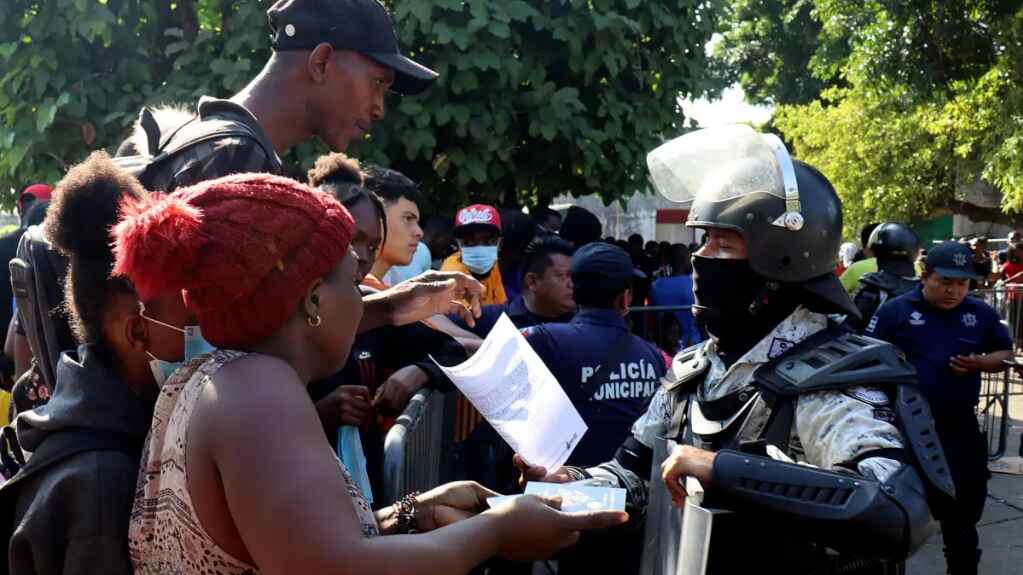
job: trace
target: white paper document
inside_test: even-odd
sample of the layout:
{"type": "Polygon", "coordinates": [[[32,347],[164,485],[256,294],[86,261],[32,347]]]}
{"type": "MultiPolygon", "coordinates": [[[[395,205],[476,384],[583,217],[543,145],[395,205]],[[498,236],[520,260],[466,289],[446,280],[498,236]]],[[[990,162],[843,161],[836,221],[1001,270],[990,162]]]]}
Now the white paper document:
{"type": "Polygon", "coordinates": [[[511,447],[530,463],[552,470],[563,465],[588,428],[558,382],[507,315],[502,315],[477,352],[464,363],[451,367],[439,366],[454,384],[511,447]]]}

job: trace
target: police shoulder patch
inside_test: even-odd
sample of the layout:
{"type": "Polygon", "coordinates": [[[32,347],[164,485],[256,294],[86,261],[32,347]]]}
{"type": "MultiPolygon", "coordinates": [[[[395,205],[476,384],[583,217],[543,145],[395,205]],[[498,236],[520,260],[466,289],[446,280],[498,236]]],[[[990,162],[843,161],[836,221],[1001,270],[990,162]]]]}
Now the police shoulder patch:
{"type": "Polygon", "coordinates": [[[890,400],[887,394],[881,389],[876,387],[860,385],[844,389],[843,392],[847,396],[877,408],[878,407],[886,406],[890,404],[890,400]]]}
{"type": "Polygon", "coordinates": [[[774,337],[772,340],[768,353],[768,359],[774,359],[780,356],[794,347],[795,343],[785,339],[774,337]]]}

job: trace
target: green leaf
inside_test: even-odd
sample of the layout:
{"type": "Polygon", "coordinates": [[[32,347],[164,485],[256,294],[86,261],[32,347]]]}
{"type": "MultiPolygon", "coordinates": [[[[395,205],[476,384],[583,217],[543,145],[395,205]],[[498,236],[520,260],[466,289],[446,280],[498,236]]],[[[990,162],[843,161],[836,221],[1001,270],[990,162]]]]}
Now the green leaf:
{"type": "Polygon", "coordinates": [[[5,60],[9,60],[16,50],[18,45],[18,42],[8,42],[0,44],[0,58],[5,60]]]}
{"type": "Polygon", "coordinates": [[[57,109],[56,104],[50,101],[39,106],[36,111],[36,131],[43,132],[53,123],[57,109]]]}
{"type": "Polygon", "coordinates": [[[410,8],[410,13],[418,19],[422,23],[430,23],[431,19],[432,7],[430,2],[414,2],[410,8]]]}
{"type": "Polygon", "coordinates": [[[495,21],[490,25],[489,30],[494,36],[502,39],[506,39],[510,38],[511,31],[507,23],[495,21]]]}
{"type": "Polygon", "coordinates": [[[464,125],[468,122],[470,115],[469,108],[463,105],[456,105],[451,107],[451,114],[454,121],[460,125],[464,125]]]}
{"type": "Polygon", "coordinates": [[[187,49],[191,45],[187,42],[182,41],[180,42],[174,42],[167,45],[165,49],[164,54],[169,57],[182,51],[187,49]]]}
{"type": "Polygon", "coordinates": [[[433,33],[438,44],[447,44],[452,42],[454,35],[454,30],[445,23],[439,22],[433,28],[433,33]]]}
{"type": "Polygon", "coordinates": [[[454,94],[458,94],[475,90],[479,87],[478,79],[475,73],[470,71],[458,71],[455,75],[451,83],[451,88],[454,94]]]}
{"type": "Polygon", "coordinates": [[[501,63],[500,57],[493,51],[485,50],[487,51],[482,51],[476,54],[474,59],[477,66],[482,70],[490,69],[499,70],[501,63]]]}
{"type": "Polygon", "coordinates": [[[514,21],[525,21],[529,18],[539,16],[539,12],[522,0],[505,0],[502,4],[503,9],[510,17],[514,21]]]}
{"type": "Polygon", "coordinates": [[[9,151],[4,155],[3,160],[8,166],[10,172],[14,172],[18,168],[28,151],[28,146],[24,145],[16,145],[9,149],[9,151]]]}

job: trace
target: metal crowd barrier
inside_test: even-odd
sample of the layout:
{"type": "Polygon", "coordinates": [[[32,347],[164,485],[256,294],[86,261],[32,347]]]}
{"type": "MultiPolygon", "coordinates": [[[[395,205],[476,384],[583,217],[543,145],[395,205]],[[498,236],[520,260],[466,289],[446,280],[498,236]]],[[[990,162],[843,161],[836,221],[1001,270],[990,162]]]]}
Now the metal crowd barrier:
{"type": "MultiPolygon", "coordinates": [[[[664,341],[666,324],[662,320],[662,316],[683,311],[690,311],[692,306],[635,306],[629,308],[627,320],[631,325],[632,332],[656,345],[660,346],[664,341]]],[[[687,337],[681,333],[681,326],[679,326],[682,340],[679,344],[682,350],[701,341],[705,336],[696,328],[696,332],[701,339],[697,340],[694,336],[687,337]]]]}
{"type": "MultiPolygon", "coordinates": [[[[983,373],[982,378],[980,400],[977,407],[977,415],[982,431],[988,440],[988,459],[994,461],[1005,455],[1007,448],[1010,428],[1009,405],[1011,395],[1022,395],[1023,391],[1012,393],[1012,381],[1013,369],[1010,367],[1001,372],[993,373],[983,373]]],[[[1020,365],[1013,362],[1014,367],[1020,365]]]]}
{"type": "MultiPolygon", "coordinates": [[[[977,409],[978,421],[988,440],[988,459],[995,460],[1005,455],[1011,428],[1011,404],[1014,397],[1023,396],[1023,382],[1018,371],[1023,365],[1014,361],[1009,363],[1003,372],[983,374],[980,399],[977,409]]],[[[1019,353],[1023,348],[1023,285],[1012,283],[989,289],[975,290],[969,295],[982,300],[996,310],[1009,331],[1014,343],[1014,352],[1019,353]]]]}
{"type": "Polygon", "coordinates": [[[439,485],[441,476],[444,421],[444,394],[433,390],[424,389],[415,394],[402,414],[388,432],[385,439],[383,463],[383,491],[380,504],[389,505],[411,491],[426,491],[439,485]]]}

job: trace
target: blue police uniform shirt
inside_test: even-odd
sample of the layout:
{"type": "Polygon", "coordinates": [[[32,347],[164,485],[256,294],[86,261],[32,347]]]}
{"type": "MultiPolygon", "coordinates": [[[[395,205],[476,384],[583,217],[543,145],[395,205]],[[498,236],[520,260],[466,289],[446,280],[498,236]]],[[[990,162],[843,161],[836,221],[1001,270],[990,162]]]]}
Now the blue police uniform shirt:
{"type": "Polygon", "coordinates": [[[892,343],[904,351],[908,360],[917,368],[919,387],[929,401],[937,419],[954,415],[971,416],[979,398],[981,379],[980,372],[958,376],[952,370],[949,363],[952,356],[988,353],[1013,349],[1013,343],[1009,333],[995,310],[982,301],[968,296],[957,308],[946,311],[934,307],[923,298],[921,286],[910,292],[890,300],[881,306],[866,328],[867,334],[892,343]]]}
{"type": "MultiPolygon", "coordinates": [[[[693,282],[691,275],[679,275],[657,279],[652,285],[649,297],[651,304],[655,306],[692,306],[695,302],[693,282]]],[[[700,342],[702,338],[691,310],[682,310],[674,313],[679,325],[680,341],[680,349],[685,349],[700,342]]]]}
{"type": "Polygon", "coordinates": [[[613,310],[584,308],[568,323],[540,325],[523,330],[527,340],[561,385],[587,425],[588,430],[569,458],[567,464],[586,466],[595,465],[612,459],[616,450],[630,434],[632,424],[644,413],[647,403],[659,387],[666,370],[664,358],[654,345],[630,333],[614,364],[601,367],[610,370],[603,385],[595,389],[593,376],[627,328],[623,317],[613,310]]]}
{"type": "Polygon", "coordinates": [[[520,295],[506,303],[483,306],[481,310],[481,316],[475,320],[475,326],[469,327],[460,316],[453,315],[448,317],[458,326],[484,338],[488,335],[502,314],[506,313],[517,328],[522,329],[545,323],[563,323],[571,320],[575,313],[571,313],[555,318],[540,316],[530,311],[520,295]]]}

